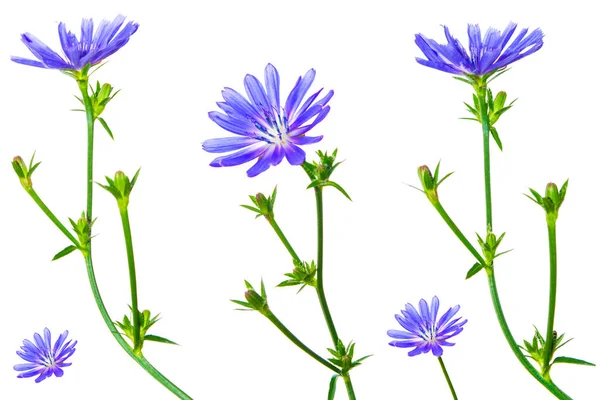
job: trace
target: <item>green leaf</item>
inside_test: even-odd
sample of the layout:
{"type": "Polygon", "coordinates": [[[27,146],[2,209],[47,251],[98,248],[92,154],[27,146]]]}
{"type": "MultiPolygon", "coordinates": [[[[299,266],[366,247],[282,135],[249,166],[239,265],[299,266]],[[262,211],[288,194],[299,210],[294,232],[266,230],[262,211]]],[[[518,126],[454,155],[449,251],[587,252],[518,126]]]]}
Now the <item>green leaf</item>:
{"type": "Polygon", "coordinates": [[[331,186],[335,188],[341,192],[348,200],[352,201],[352,200],[346,191],[338,184],[332,181],[326,181],[323,186],[331,186]]]}
{"type": "Polygon", "coordinates": [[[100,123],[104,128],[107,132],[113,141],[114,139],[112,132],[103,118],[99,117],[100,118],[97,118],[100,123]]]}
{"type": "Polygon", "coordinates": [[[330,381],[328,395],[328,400],[334,400],[336,390],[336,386],[337,378],[340,376],[338,375],[333,375],[330,381]]]}
{"type": "Polygon", "coordinates": [[[582,360],[570,357],[559,356],[561,357],[556,357],[553,362],[553,364],[558,363],[562,363],[575,364],[580,365],[595,366],[595,364],[582,360]]]}
{"type": "Polygon", "coordinates": [[[68,246],[59,252],[53,257],[52,261],[58,260],[59,259],[69,254],[77,249],[77,247],[73,245],[70,245],[68,246]]]}
{"type": "Polygon", "coordinates": [[[469,279],[470,278],[479,272],[484,266],[478,263],[475,263],[468,272],[465,279],[469,279]]]}
{"type": "Polygon", "coordinates": [[[501,151],[503,151],[502,143],[499,137],[499,135],[495,127],[491,126],[493,127],[490,127],[490,132],[493,138],[501,151]]]}
{"type": "Polygon", "coordinates": [[[144,338],[145,341],[151,341],[169,344],[179,345],[178,344],[168,339],[155,335],[145,335],[144,338]]]}

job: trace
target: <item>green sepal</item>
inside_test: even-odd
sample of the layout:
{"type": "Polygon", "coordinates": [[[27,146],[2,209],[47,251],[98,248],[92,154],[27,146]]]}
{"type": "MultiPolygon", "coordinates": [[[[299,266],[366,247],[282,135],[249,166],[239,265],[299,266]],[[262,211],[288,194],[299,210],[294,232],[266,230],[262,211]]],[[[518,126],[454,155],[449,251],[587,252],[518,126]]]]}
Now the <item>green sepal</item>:
{"type": "Polygon", "coordinates": [[[155,335],[145,335],[144,337],[144,341],[150,341],[168,344],[178,345],[177,343],[165,338],[155,335]]]}
{"type": "Polygon", "coordinates": [[[475,263],[468,271],[465,279],[469,279],[470,278],[476,274],[482,269],[485,267],[479,263],[475,263]]]}
{"type": "Polygon", "coordinates": [[[342,370],[342,374],[346,374],[352,369],[361,364],[361,362],[372,355],[365,356],[353,361],[355,342],[350,342],[347,348],[340,339],[337,344],[336,349],[327,348],[327,349],[333,357],[328,359],[331,363],[337,366],[342,370]]]}
{"type": "Polygon", "coordinates": [[[337,183],[330,181],[330,177],[335,170],[342,162],[335,162],[337,155],[337,149],[335,149],[330,156],[327,152],[317,151],[317,155],[319,156],[319,162],[314,161],[311,163],[305,162],[301,165],[311,180],[311,182],[306,189],[318,187],[331,186],[339,190],[346,198],[351,199],[347,192],[337,183]]]}
{"type": "Polygon", "coordinates": [[[77,250],[77,247],[73,245],[70,245],[68,246],[56,254],[52,259],[52,261],[58,260],[59,259],[71,253],[76,250],[77,250]]]}
{"type": "Polygon", "coordinates": [[[104,128],[111,138],[113,141],[114,139],[114,137],[112,132],[108,126],[108,125],[104,119],[100,117],[98,120],[100,123],[104,128]]]}
{"type": "Polygon", "coordinates": [[[294,260],[294,268],[292,272],[283,275],[291,279],[283,281],[276,286],[279,287],[286,287],[291,286],[302,285],[297,293],[299,293],[302,289],[308,285],[316,288],[317,284],[316,273],[317,268],[315,262],[311,261],[310,265],[308,262],[302,262],[294,260]]]}
{"type": "Polygon", "coordinates": [[[334,400],[335,396],[337,379],[338,379],[339,375],[335,374],[337,375],[333,375],[330,381],[327,400],[334,400]]]}
{"type": "Polygon", "coordinates": [[[570,357],[560,356],[555,358],[552,364],[560,363],[564,363],[581,365],[592,366],[596,366],[595,364],[579,359],[574,358],[570,357]]]}

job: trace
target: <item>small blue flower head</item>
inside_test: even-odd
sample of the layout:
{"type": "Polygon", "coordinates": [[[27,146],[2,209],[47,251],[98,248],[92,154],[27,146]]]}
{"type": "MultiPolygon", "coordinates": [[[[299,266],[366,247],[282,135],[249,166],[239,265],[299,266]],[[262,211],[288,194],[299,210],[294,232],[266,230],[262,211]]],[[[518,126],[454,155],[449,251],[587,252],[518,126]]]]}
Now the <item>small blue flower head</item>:
{"type": "Polygon", "coordinates": [[[416,58],[418,63],[442,71],[458,75],[472,75],[483,77],[509,65],[510,64],[539,50],[543,44],[543,33],[538,27],[527,36],[528,28],[524,29],[508,44],[517,27],[516,23],[510,22],[501,34],[499,30],[492,28],[488,29],[483,39],[478,25],[468,25],[469,47],[468,53],[461,43],[450,34],[448,27],[444,27],[447,44],[440,44],[433,40],[427,38],[422,34],[416,34],[415,42],[427,59],[416,58]]]}
{"type": "Polygon", "coordinates": [[[460,309],[459,305],[450,308],[438,321],[437,317],[439,306],[439,299],[435,295],[432,300],[430,309],[424,298],[419,301],[419,311],[411,304],[406,304],[405,310],[401,310],[401,315],[396,313],[395,317],[399,324],[407,331],[395,330],[388,330],[387,335],[398,340],[394,340],[389,343],[392,346],[403,348],[416,347],[407,354],[413,356],[431,351],[434,356],[439,357],[443,354],[443,350],[441,346],[454,346],[454,343],[447,342],[448,339],[459,334],[463,330],[463,326],[468,320],[459,321],[462,317],[452,319],[460,309]]]}
{"type": "Polygon", "coordinates": [[[64,362],[75,352],[75,346],[78,341],[71,341],[65,342],[68,335],[68,331],[62,332],[53,347],[51,341],[51,334],[49,329],[45,327],[43,339],[39,333],[34,334],[34,343],[26,339],[24,341],[20,351],[15,352],[28,363],[22,364],[18,364],[14,366],[15,370],[21,372],[17,377],[20,378],[27,378],[38,375],[34,382],[38,383],[51,376],[61,377],[65,372],[61,369],[72,364],[64,362]]]}
{"type": "Polygon", "coordinates": [[[60,55],[30,33],[21,34],[22,41],[39,61],[13,56],[10,60],[22,64],[42,68],[81,71],[87,64],[96,65],[117,51],[127,43],[132,35],[137,31],[139,24],[130,21],[123,26],[125,19],[123,15],[119,15],[112,21],[102,20],[94,33],[94,22],[90,19],[82,19],[80,40],[71,31],[67,31],[64,22],[59,23],[58,32],[61,45],[65,58],[60,55]]]}
{"type": "Polygon", "coordinates": [[[234,152],[213,160],[210,165],[214,167],[236,166],[258,158],[258,160],[247,172],[248,177],[253,177],[280,163],[284,156],[291,165],[300,165],[305,161],[306,153],[298,146],[320,142],[322,136],[311,137],[304,135],[323,120],[330,111],[329,101],[334,94],[333,89],[320,99],[315,101],[323,89],[317,91],[301,103],[314,80],[316,73],[314,69],[309,70],[303,77],[299,77],[284,104],[280,102],[279,75],[275,67],[269,63],[265,69],[265,88],[255,76],[246,75],[244,82],[248,100],[232,88],[225,88],[222,93],[225,102],[217,102],[218,107],[225,113],[213,111],[209,113],[209,118],[222,128],[239,136],[205,140],[202,145],[204,150],[211,153],[234,152]]]}

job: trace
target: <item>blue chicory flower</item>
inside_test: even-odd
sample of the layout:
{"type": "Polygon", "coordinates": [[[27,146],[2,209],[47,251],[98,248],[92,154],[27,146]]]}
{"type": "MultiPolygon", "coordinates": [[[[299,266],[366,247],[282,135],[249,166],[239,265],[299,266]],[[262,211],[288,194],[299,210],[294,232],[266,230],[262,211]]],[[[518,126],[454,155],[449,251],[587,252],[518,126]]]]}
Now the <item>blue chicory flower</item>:
{"type": "Polygon", "coordinates": [[[26,339],[24,341],[20,351],[15,352],[22,358],[29,363],[14,365],[15,370],[21,372],[17,377],[20,378],[27,378],[38,375],[34,382],[38,383],[51,376],[61,377],[64,373],[63,368],[72,364],[64,362],[76,351],[75,346],[78,341],[71,341],[65,342],[68,335],[68,331],[63,332],[53,346],[51,340],[51,333],[49,329],[45,327],[43,339],[39,333],[34,334],[34,343],[26,339]]]}
{"type": "Polygon", "coordinates": [[[268,64],[265,69],[265,89],[260,81],[252,75],[246,75],[244,83],[249,100],[231,88],[225,88],[222,93],[225,102],[217,102],[218,107],[226,114],[214,111],[209,113],[209,118],[222,128],[240,136],[234,137],[210,139],[203,142],[202,146],[205,151],[212,153],[236,152],[214,159],[210,165],[214,167],[236,166],[258,158],[257,162],[246,172],[249,177],[253,177],[280,163],[284,156],[291,165],[300,165],[305,161],[306,153],[298,146],[320,142],[322,136],[310,137],[304,135],[323,120],[330,111],[329,101],[334,94],[333,89],[319,100],[315,101],[323,89],[317,91],[301,103],[314,80],[316,73],[314,69],[309,70],[303,77],[299,77],[283,106],[280,101],[279,75],[274,65],[268,64]]]}
{"type": "Polygon", "coordinates": [[[463,326],[468,320],[459,321],[462,317],[452,319],[460,309],[459,305],[452,307],[437,321],[437,317],[439,306],[439,299],[435,295],[432,300],[430,309],[424,298],[419,301],[419,311],[410,303],[406,304],[405,310],[401,310],[401,315],[397,314],[395,316],[398,322],[406,331],[396,330],[388,330],[387,335],[398,340],[394,340],[389,343],[392,346],[403,348],[416,347],[407,354],[413,356],[431,351],[434,356],[438,357],[443,354],[443,350],[441,346],[454,346],[454,343],[447,342],[448,339],[457,335],[463,330],[463,326]]]}
{"type": "Polygon", "coordinates": [[[448,44],[440,44],[433,40],[427,38],[422,34],[416,34],[415,42],[427,59],[416,58],[417,62],[423,65],[446,72],[459,75],[467,74],[481,77],[505,67],[514,62],[535,52],[543,46],[543,34],[539,27],[526,36],[528,29],[523,29],[514,39],[511,44],[506,47],[516,28],[517,24],[511,21],[502,33],[497,29],[489,28],[482,41],[479,25],[468,25],[469,47],[469,54],[464,48],[459,41],[450,34],[448,27],[444,26],[445,34],[448,44]]]}
{"type": "Polygon", "coordinates": [[[66,30],[65,23],[61,22],[58,26],[59,39],[66,59],[60,55],[30,33],[21,34],[22,41],[39,61],[13,56],[11,60],[21,64],[43,68],[67,70],[80,70],[88,64],[94,65],[99,63],[117,51],[127,43],[132,35],[137,31],[139,24],[130,21],[123,26],[125,19],[123,15],[119,15],[112,21],[103,20],[99,25],[94,35],[94,25],[92,19],[83,19],[81,26],[81,38],[77,39],[74,33],[66,30]]]}

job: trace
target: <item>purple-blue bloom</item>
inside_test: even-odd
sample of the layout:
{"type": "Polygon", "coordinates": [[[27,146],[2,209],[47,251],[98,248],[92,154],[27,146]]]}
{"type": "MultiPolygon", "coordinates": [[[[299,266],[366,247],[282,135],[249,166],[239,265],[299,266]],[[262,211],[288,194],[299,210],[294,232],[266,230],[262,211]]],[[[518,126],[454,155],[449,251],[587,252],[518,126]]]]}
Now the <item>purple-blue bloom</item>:
{"type": "Polygon", "coordinates": [[[493,28],[488,29],[483,39],[478,25],[468,25],[469,53],[465,50],[461,43],[450,34],[448,27],[444,27],[447,44],[440,44],[433,40],[427,38],[422,34],[416,34],[415,42],[427,59],[416,58],[417,63],[446,72],[459,75],[466,74],[470,75],[483,76],[506,66],[539,50],[543,44],[543,33],[538,27],[527,36],[528,28],[524,29],[512,40],[511,44],[507,46],[518,24],[511,22],[502,33],[498,30],[493,28]]]}
{"type": "Polygon", "coordinates": [[[112,21],[102,20],[94,33],[94,24],[92,19],[83,19],[81,26],[81,36],[78,40],[74,33],[66,30],[65,23],[61,22],[58,26],[58,34],[65,58],[60,55],[30,33],[21,34],[22,41],[39,61],[13,56],[11,60],[18,63],[42,68],[75,70],[79,71],[89,63],[94,65],[99,63],[114,53],[126,44],[132,35],[137,31],[139,24],[130,21],[123,26],[125,19],[123,15],[119,15],[112,21]]]}
{"type": "Polygon", "coordinates": [[[401,315],[396,313],[395,317],[399,324],[407,331],[395,330],[388,330],[387,335],[398,340],[394,340],[389,343],[392,346],[403,348],[416,347],[407,354],[413,356],[431,351],[434,356],[439,357],[443,354],[443,350],[441,346],[454,346],[454,343],[447,342],[448,339],[459,334],[463,330],[463,326],[468,320],[459,321],[462,317],[452,319],[460,309],[459,305],[450,308],[438,321],[437,317],[439,306],[439,299],[434,295],[430,308],[424,298],[419,301],[419,311],[410,303],[406,304],[405,310],[401,310],[401,315]]]}
{"type": "Polygon", "coordinates": [[[45,328],[43,339],[39,333],[34,334],[34,343],[26,339],[24,341],[20,351],[15,352],[28,363],[22,364],[18,364],[14,366],[15,370],[21,372],[17,377],[20,378],[27,378],[38,375],[34,382],[38,383],[51,376],[61,377],[64,373],[63,368],[72,364],[64,362],[76,351],[75,346],[78,341],[71,341],[65,342],[68,335],[68,331],[63,332],[59,337],[54,346],[52,346],[50,329],[45,328]]]}
{"type": "Polygon", "coordinates": [[[329,101],[334,94],[333,89],[320,99],[315,101],[323,89],[320,89],[301,103],[314,80],[316,73],[314,69],[309,70],[303,77],[299,77],[284,104],[280,100],[279,75],[273,64],[268,64],[265,69],[265,88],[256,77],[248,74],[243,81],[249,101],[234,89],[226,87],[222,92],[224,102],[217,102],[218,107],[224,112],[209,112],[209,118],[222,128],[239,136],[205,140],[202,145],[204,150],[211,153],[234,152],[227,155],[215,158],[210,165],[214,167],[236,166],[258,158],[257,162],[246,172],[249,177],[253,177],[280,163],[284,156],[291,165],[300,165],[305,161],[306,153],[298,146],[320,142],[322,136],[311,137],[304,135],[323,120],[330,111],[329,101]]]}

